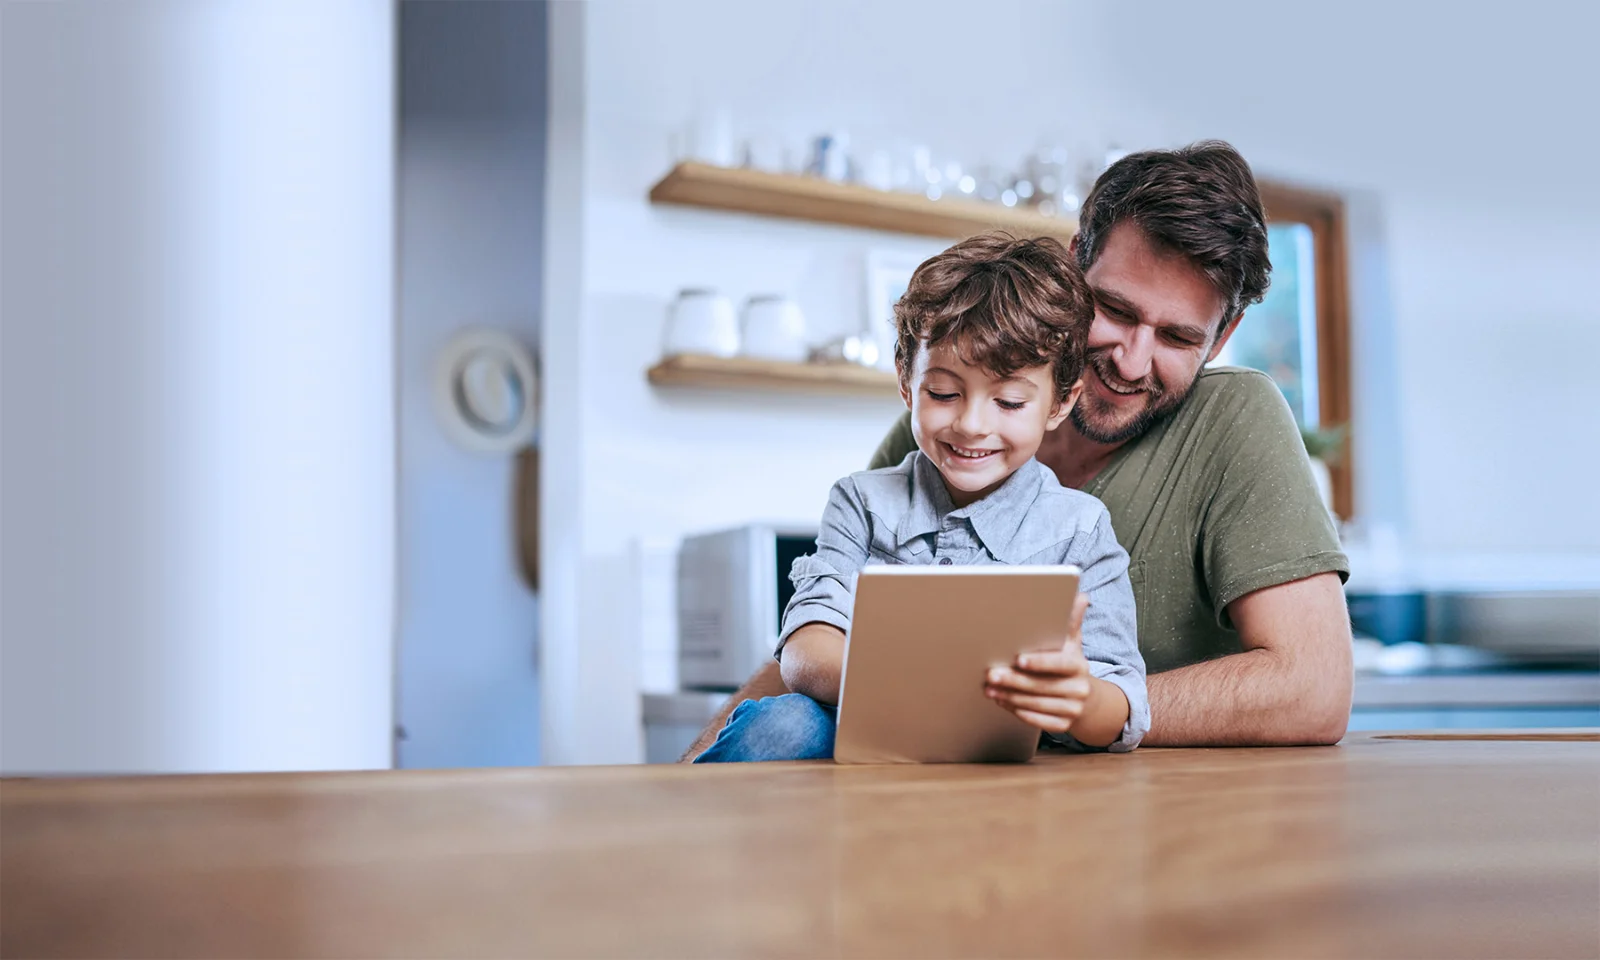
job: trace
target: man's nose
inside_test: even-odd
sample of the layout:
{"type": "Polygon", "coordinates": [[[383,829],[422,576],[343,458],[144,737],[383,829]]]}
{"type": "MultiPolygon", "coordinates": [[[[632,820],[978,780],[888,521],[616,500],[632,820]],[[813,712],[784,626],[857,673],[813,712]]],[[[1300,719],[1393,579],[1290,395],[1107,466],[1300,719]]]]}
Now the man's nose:
{"type": "Polygon", "coordinates": [[[1136,383],[1142,380],[1149,374],[1152,362],[1154,346],[1154,331],[1141,323],[1131,331],[1112,351],[1111,355],[1119,376],[1130,383],[1136,383]]]}

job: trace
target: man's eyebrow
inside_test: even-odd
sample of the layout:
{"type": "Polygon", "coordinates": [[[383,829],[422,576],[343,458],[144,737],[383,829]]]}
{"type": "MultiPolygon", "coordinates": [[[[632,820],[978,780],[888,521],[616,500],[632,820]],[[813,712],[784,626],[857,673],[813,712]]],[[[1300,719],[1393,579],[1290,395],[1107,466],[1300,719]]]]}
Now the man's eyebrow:
{"type": "Polygon", "coordinates": [[[1143,321],[1143,314],[1131,301],[1104,286],[1091,285],[1091,290],[1096,301],[1100,303],[1111,305],[1121,312],[1128,314],[1139,320],[1143,321]]]}
{"type": "Polygon", "coordinates": [[[1208,328],[1190,324],[1173,323],[1169,324],[1157,324],[1158,328],[1163,331],[1174,332],[1185,338],[1190,339],[1197,343],[1204,342],[1208,334],[1208,328]]]}
{"type": "MultiPolygon", "coordinates": [[[[1141,323],[1149,322],[1139,308],[1130,301],[1105,287],[1091,285],[1091,289],[1097,302],[1109,304],[1119,312],[1129,315],[1141,323]]],[[[1176,322],[1158,322],[1154,324],[1160,331],[1173,332],[1202,343],[1211,331],[1207,326],[1176,322]]]]}

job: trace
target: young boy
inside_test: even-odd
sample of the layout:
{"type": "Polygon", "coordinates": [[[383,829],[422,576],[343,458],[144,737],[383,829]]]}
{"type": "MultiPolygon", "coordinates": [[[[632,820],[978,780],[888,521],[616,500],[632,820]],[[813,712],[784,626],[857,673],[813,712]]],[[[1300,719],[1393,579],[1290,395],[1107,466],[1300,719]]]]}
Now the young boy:
{"type": "Polygon", "coordinates": [[[786,609],[776,654],[791,694],[742,703],[699,762],[831,758],[836,710],[856,573],[866,564],[1074,564],[1082,570],[1080,595],[1062,648],[1021,654],[1012,667],[992,670],[984,679],[987,696],[1057,741],[1073,747],[1132,751],[1150,725],[1144,664],[1138,648],[1127,555],[1117,543],[1105,506],[1092,496],[1062,487],[1052,473],[1033,459],[1046,432],[1063,423],[1078,398],[1093,298],[1065,246],[1051,239],[1022,240],[984,234],[964,241],[920,265],[895,309],[897,370],[918,448],[896,467],[853,474],[834,485],[821,525],[815,554],[795,561],[790,575],[797,591],[786,609]]]}

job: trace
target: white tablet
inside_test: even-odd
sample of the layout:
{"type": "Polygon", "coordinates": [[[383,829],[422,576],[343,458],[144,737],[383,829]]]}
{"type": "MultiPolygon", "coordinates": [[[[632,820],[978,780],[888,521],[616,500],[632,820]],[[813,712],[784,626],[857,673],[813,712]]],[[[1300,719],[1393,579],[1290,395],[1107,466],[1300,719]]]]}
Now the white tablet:
{"type": "Polygon", "coordinates": [[[1025,762],[1033,756],[1041,733],[988,698],[984,692],[987,669],[1012,663],[1018,653],[1062,645],[1078,588],[1080,570],[1070,566],[935,566],[873,565],[859,572],[843,670],[834,757],[840,763],[923,762],[1025,762]]]}

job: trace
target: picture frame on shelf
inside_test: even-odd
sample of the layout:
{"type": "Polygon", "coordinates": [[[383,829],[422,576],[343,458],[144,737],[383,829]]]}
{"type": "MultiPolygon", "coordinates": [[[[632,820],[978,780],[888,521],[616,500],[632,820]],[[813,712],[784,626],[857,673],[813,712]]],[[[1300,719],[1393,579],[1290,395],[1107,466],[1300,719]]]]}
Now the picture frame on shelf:
{"type": "Polygon", "coordinates": [[[894,306],[907,290],[911,277],[922,260],[905,253],[880,249],[868,251],[866,259],[866,293],[864,334],[870,337],[880,346],[876,368],[890,372],[894,371],[894,347],[896,336],[894,320],[894,306]]]}

